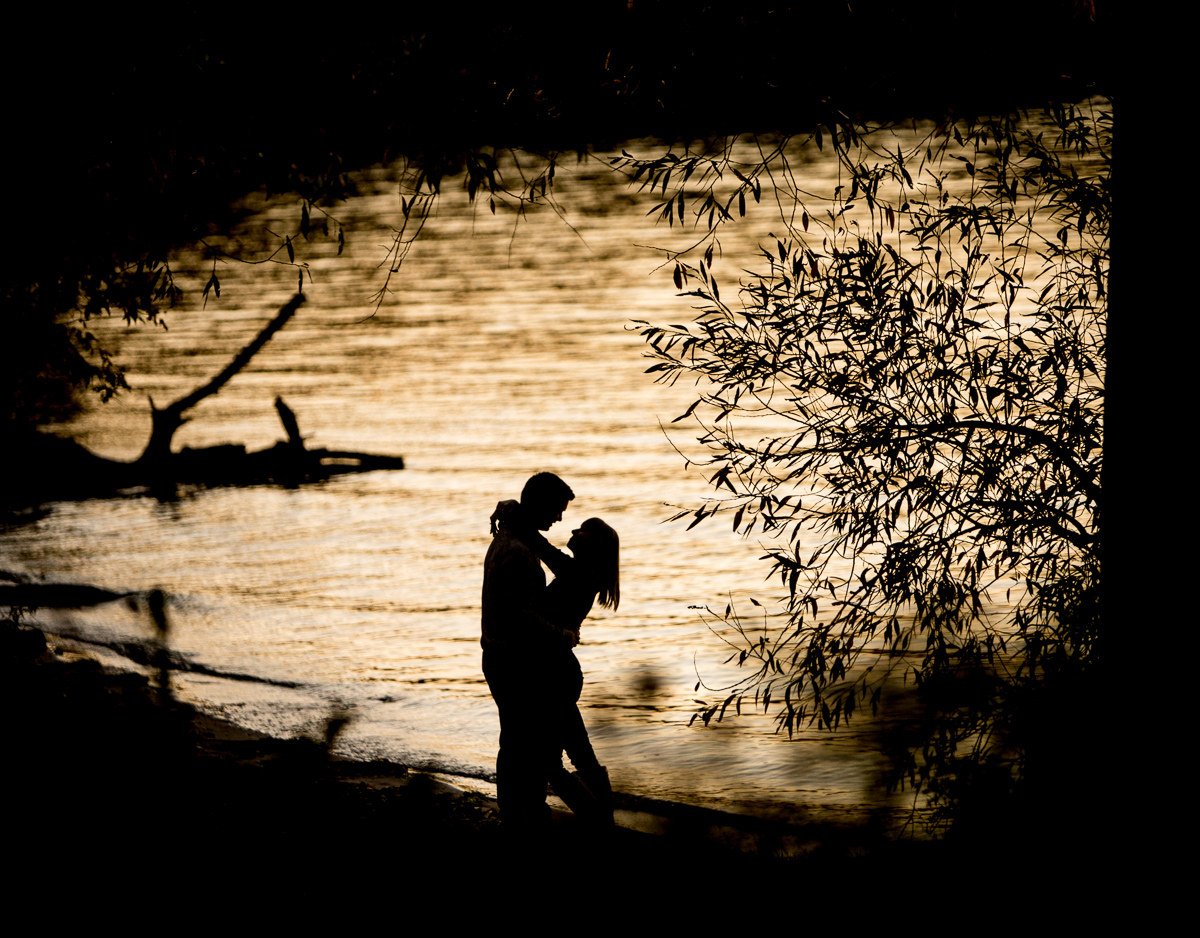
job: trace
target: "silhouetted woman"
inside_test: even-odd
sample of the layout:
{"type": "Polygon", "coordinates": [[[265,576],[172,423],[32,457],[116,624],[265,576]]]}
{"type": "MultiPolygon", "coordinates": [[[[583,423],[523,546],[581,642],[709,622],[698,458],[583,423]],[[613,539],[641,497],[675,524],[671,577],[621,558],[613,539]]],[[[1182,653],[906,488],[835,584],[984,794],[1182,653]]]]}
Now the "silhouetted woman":
{"type": "MultiPolygon", "coordinates": [[[[573,556],[569,557],[548,544],[535,550],[555,574],[555,579],[547,586],[544,614],[552,623],[577,633],[597,599],[601,606],[615,610],[619,604],[619,538],[614,530],[598,518],[590,518],[572,533],[567,545],[573,556]]],[[[562,747],[577,770],[574,776],[562,769],[551,780],[557,794],[578,814],[611,823],[611,790],[607,770],[598,761],[577,705],[583,686],[582,670],[573,650],[562,648],[551,661],[547,687],[554,705],[561,706],[562,747]]]]}

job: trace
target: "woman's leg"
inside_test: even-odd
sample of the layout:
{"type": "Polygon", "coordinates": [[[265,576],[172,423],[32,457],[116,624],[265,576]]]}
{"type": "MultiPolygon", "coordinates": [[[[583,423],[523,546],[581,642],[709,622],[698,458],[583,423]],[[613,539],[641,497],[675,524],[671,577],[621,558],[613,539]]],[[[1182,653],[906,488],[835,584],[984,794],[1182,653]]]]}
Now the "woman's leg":
{"type": "Polygon", "coordinates": [[[574,812],[605,824],[612,824],[612,794],[607,771],[599,762],[577,704],[583,684],[582,671],[573,653],[561,664],[557,721],[558,731],[562,747],[576,770],[574,774],[564,771],[555,777],[555,790],[574,812]]]}

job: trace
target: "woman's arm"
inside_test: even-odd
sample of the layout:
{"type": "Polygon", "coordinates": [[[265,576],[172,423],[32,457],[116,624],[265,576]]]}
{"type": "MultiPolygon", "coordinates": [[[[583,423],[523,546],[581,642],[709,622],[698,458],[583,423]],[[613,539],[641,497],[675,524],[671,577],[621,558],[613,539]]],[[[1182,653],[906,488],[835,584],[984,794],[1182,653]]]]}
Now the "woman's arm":
{"type": "Polygon", "coordinates": [[[571,574],[575,565],[575,559],[570,555],[556,548],[539,532],[526,525],[519,523],[520,515],[520,504],[515,500],[510,499],[499,502],[490,518],[491,532],[495,534],[499,525],[506,524],[557,577],[571,574]]]}
{"type": "Polygon", "coordinates": [[[521,538],[540,560],[546,564],[556,577],[570,576],[574,571],[577,561],[570,555],[552,545],[541,533],[535,530],[530,532],[522,532],[521,538]]]}

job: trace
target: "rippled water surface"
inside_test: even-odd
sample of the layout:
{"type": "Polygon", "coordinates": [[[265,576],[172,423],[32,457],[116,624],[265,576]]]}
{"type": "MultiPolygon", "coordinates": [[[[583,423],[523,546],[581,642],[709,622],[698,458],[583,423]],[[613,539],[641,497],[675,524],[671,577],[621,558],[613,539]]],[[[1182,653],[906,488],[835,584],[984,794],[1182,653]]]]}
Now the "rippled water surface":
{"type": "MultiPolygon", "coordinates": [[[[571,527],[593,514],[621,534],[622,602],[618,613],[599,610],[585,623],[579,655],[587,680],[580,706],[618,789],[742,810],[791,803],[850,815],[875,805],[878,761],[865,727],[832,735],[804,731],[791,741],[759,713],[688,727],[696,701],[739,675],[723,662],[730,650],[691,607],[774,599],[759,543],[734,537],[727,522],[663,524],[673,505],[697,505],[708,489],[700,473],[686,467],[662,431],[692,400],[690,387],[653,385],[632,319],[679,323],[689,317],[689,299],[678,297],[658,247],[683,247],[698,235],[653,226],[645,213],[653,203],[595,161],[558,170],[559,215],[545,207],[524,215],[472,205],[451,185],[377,311],[371,297],[384,281],[378,266],[402,215],[391,172],[362,176],[361,195],[333,211],[347,233],[342,257],[332,241],[305,246],[307,305],[243,373],[192,412],[176,446],[238,442],[260,449],[284,437],[271,402],[280,394],[295,411],[310,445],[404,455],[408,469],[341,477],[296,489],[268,486],[190,491],[169,504],[145,497],[54,504],[43,520],[0,534],[4,566],[29,573],[126,590],[167,590],[176,652],[203,669],[254,681],[197,673],[180,675],[180,693],[205,709],[257,729],[288,736],[313,731],[334,705],[350,708],[353,719],[337,744],[348,756],[381,757],[483,777],[493,772],[498,721],[479,667],[479,593],[491,509],[538,469],[560,473],[578,495],[551,538],[563,544],[571,527]]],[[[169,331],[102,321],[96,330],[119,348],[134,390],[115,403],[82,416],[67,430],[100,454],[136,457],[149,431],[147,394],[163,405],[216,374],[296,290],[295,267],[218,262],[222,293],[201,309],[198,291],[214,267],[198,253],[179,257],[180,283],[191,288],[188,305],[168,314],[169,331]]],[[[51,617],[54,629],[84,638],[143,642],[151,632],[144,613],[112,606],[51,617]]],[[[724,234],[714,271],[731,290],[773,222],[765,203],[724,234]]],[[[261,203],[245,224],[247,250],[279,248],[262,230],[294,231],[299,203],[261,203]]],[[[835,185],[833,163],[799,161],[815,188],[835,185]]],[[[692,426],[676,423],[670,437],[691,453],[692,426]]]]}

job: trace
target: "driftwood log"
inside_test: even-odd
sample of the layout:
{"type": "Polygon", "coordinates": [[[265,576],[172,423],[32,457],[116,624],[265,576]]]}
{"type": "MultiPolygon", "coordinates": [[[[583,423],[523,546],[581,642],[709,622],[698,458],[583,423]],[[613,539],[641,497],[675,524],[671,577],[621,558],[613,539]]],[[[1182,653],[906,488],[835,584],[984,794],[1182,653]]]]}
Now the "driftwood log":
{"type": "Polygon", "coordinates": [[[189,418],[183,417],[184,413],[206,398],[219,392],[232,377],[242,370],[278,331],[284,327],[305,300],[302,294],[296,294],[246,347],[242,349],[226,368],[209,382],[164,408],[158,409],[151,398],[152,426],[151,436],[138,462],[149,465],[169,459],[172,454],[170,448],[173,435],[189,418]]]}
{"type": "Polygon", "coordinates": [[[274,399],[287,439],[263,450],[250,451],[241,443],[172,451],[174,433],[191,418],[184,415],[204,399],[216,394],[282,329],[306,300],[298,293],[217,376],[173,403],[159,409],[151,399],[152,433],[140,457],[130,463],[98,456],[76,442],[38,433],[16,443],[1,457],[9,475],[0,500],[12,506],[48,500],[98,496],[144,487],[160,494],[170,494],[177,483],[211,486],[267,483],[294,485],[347,473],[404,468],[403,457],[325,449],[310,449],[306,446],[295,413],[279,396],[274,399]]]}

